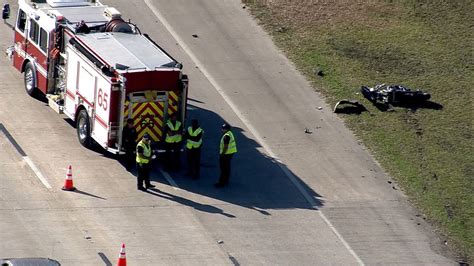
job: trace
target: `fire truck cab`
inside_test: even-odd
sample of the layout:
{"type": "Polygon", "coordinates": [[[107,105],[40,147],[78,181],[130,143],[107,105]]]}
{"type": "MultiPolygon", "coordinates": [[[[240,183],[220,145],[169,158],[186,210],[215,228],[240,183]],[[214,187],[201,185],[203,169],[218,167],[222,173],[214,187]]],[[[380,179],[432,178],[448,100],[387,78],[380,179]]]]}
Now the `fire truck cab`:
{"type": "Polygon", "coordinates": [[[17,18],[15,25],[14,44],[9,50],[9,55],[15,68],[24,74],[25,91],[32,96],[38,93],[46,95],[49,105],[59,113],[63,113],[75,122],[78,138],[81,144],[87,147],[94,141],[109,152],[122,154],[122,132],[128,118],[133,119],[139,139],[147,132],[156,143],[163,140],[164,127],[169,116],[175,112],[183,123],[185,116],[188,82],[187,76],[182,73],[182,65],[172,57],[132,23],[124,21],[119,11],[94,0],[19,0],[17,18]]]}

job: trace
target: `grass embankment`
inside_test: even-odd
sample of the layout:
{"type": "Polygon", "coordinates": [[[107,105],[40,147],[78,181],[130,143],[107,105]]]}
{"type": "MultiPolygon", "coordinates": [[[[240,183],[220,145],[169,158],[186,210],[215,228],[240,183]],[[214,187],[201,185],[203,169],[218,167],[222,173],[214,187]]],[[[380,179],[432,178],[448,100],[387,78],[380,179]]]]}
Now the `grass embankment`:
{"type": "Polygon", "coordinates": [[[471,1],[417,1],[413,0],[397,1],[328,1],[274,0],[243,0],[273,37],[276,43],[308,78],[317,90],[321,91],[331,105],[341,99],[357,99],[369,109],[370,113],[344,116],[346,123],[372,151],[383,166],[395,178],[411,200],[447,238],[448,244],[460,254],[473,260],[474,248],[474,193],[473,124],[473,38],[472,34],[474,9],[471,1]],[[361,84],[372,86],[379,83],[399,84],[424,90],[432,95],[431,100],[443,106],[441,110],[423,108],[417,109],[394,108],[392,112],[382,112],[374,107],[358,93],[361,84]],[[323,70],[324,77],[315,75],[316,70],[323,70]]]}

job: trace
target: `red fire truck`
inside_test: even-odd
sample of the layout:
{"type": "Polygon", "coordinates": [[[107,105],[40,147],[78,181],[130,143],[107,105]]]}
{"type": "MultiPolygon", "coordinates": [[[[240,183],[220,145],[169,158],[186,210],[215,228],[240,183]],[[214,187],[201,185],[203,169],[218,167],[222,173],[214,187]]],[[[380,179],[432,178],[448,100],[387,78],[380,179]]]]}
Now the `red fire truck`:
{"type": "Polygon", "coordinates": [[[129,22],[124,21],[119,11],[94,0],[19,0],[17,18],[15,25],[14,44],[7,52],[15,68],[23,73],[26,92],[31,95],[39,93],[45,94],[50,106],[59,113],[63,113],[75,122],[78,138],[81,144],[87,147],[94,141],[108,151],[117,154],[122,153],[122,131],[127,119],[132,118],[140,139],[147,132],[156,143],[162,140],[165,122],[171,114],[176,113],[182,122],[185,116],[188,82],[187,76],[182,73],[182,65],[178,62],[146,35],[141,33],[137,26],[129,22]]]}

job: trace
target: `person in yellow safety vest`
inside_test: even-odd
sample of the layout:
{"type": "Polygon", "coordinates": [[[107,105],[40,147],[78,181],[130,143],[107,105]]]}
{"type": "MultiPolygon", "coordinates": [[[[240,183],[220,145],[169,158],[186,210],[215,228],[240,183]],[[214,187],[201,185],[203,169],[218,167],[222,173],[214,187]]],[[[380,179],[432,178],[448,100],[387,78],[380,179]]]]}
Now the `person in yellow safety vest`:
{"type": "Polygon", "coordinates": [[[177,113],[172,113],[169,120],[167,122],[165,130],[166,131],[165,138],[166,160],[165,169],[169,170],[173,169],[175,170],[179,168],[180,164],[180,158],[179,153],[181,148],[183,131],[181,122],[177,120],[177,113]]]}
{"type": "Polygon", "coordinates": [[[150,178],[149,176],[151,168],[151,164],[150,164],[152,157],[152,153],[150,137],[149,135],[145,133],[141,141],[137,144],[136,151],[136,160],[138,172],[137,179],[137,189],[140,190],[145,191],[146,189],[156,187],[150,183],[150,178]],[[143,183],[146,183],[144,188],[143,183]]]}
{"type": "Polygon", "coordinates": [[[197,119],[191,119],[191,125],[187,129],[185,137],[186,137],[186,154],[188,165],[188,169],[186,175],[193,177],[193,179],[198,179],[200,172],[200,162],[202,141],[204,132],[202,128],[200,127],[197,119]]]}
{"type": "Polygon", "coordinates": [[[237,153],[237,149],[235,137],[231,131],[231,127],[227,124],[223,124],[222,127],[223,136],[222,137],[220,143],[219,155],[220,175],[218,182],[213,185],[216,187],[222,187],[228,184],[231,171],[231,160],[234,154],[237,153]]]}

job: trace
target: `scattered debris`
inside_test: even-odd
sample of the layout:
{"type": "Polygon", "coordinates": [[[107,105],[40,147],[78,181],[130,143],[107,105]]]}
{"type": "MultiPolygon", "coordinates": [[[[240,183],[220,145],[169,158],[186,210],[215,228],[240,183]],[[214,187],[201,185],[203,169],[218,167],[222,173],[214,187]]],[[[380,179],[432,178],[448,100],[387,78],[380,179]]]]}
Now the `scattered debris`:
{"type": "Polygon", "coordinates": [[[323,70],[321,68],[317,67],[315,68],[313,68],[313,73],[318,76],[322,77],[326,75],[325,74],[323,70]]]}
{"type": "Polygon", "coordinates": [[[307,128],[306,127],[304,132],[307,134],[312,134],[312,132],[307,128]]]}
{"type": "Polygon", "coordinates": [[[246,7],[246,5],[244,3],[242,6],[242,9],[245,9],[246,7]]]}
{"type": "Polygon", "coordinates": [[[454,216],[453,209],[451,206],[451,205],[448,204],[444,206],[445,209],[448,217],[449,219],[453,219],[454,216]]]}
{"type": "Polygon", "coordinates": [[[318,108],[318,110],[322,110],[323,109],[320,105],[318,108]]]}
{"type": "Polygon", "coordinates": [[[193,34],[192,37],[196,38],[200,37],[196,34],[193,34]]]}
{"type": "Polygon", "coordinates": [[[387,183],[392,184],[392,181],[387,181],[387,183]]]}
{"type": "Polygon", "coordinates": [[[398,189],[394,186],[392,186],[393,191],[394,190],[396,190],[398,189]]]}
{"type": "Polygon", "coordinates": [[[219,244],[223,244],[225,242],[222,240],[218,240],[217,243],[219,244]]]}
{"type": "Polygon", "coordinates": [[[276,32],[283,33],[287,31],[287,28],[283,26],[278,26],[275,30],[276,32]]]}
{"type": "Polygon", "coordinates": [[[360,114],[365,111],[368,111],[362,104],[357,101],[353,100],[342,100],[337,103],[336,104],[333,111],[335,113],[355,114],[360,114]]]}
{"type": "Polygon", "coordinates": [[[83,231],[84,235],[84,239],[85,239],[89,240],[93,237],[89,236],[88,231],[85,230],[83,231]]]}
{"type": "Polygon", "coordinates": [[[417,225],[421,225],[422,224],[418,222],[417,225]]]}

